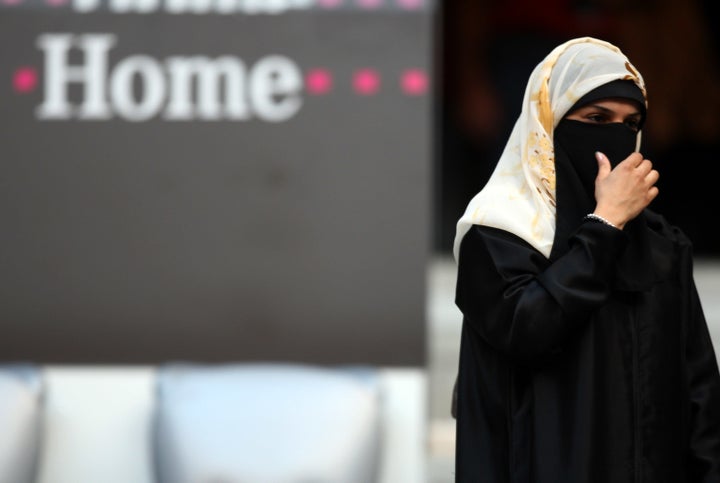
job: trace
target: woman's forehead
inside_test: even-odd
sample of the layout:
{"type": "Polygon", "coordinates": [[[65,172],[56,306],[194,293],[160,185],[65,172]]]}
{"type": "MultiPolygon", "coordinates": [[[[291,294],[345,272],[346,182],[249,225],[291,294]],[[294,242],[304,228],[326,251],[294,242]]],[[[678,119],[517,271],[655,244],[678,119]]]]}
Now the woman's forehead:
{"type": "Polygon", "coordinates": [[[636,100],[625,98],[611,97],[609,98],[603,98],[595,100],[574,110],[573,112],[592,110],[602,110],[625,115],[642,115],[642,107],[636,100]]]}

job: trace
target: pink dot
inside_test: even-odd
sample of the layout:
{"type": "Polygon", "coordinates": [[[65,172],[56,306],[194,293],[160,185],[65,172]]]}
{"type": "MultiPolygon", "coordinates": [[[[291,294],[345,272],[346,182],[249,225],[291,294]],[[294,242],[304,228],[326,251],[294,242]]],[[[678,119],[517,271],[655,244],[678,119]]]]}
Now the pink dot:
{"type": "Polygon", "coordinates": [[[379,90],[380,84],[380,79],[378,74],[375,70],[369,69],[363,69],[356,72],[353,79],[354,88],[357,93],[364,95],[370,95],[374,94],[379,90]]]}
{"type": "Polygon", "coordinates": [[[16,70],[13,79],[13,84],[14,88],[17,93],[27,93],[32,91],[37,87],[38,77],[35,68],[31,67],[23,67],[16,70]]]}
{"type": "Polygon", "coordinates": [[[21,3],[23,1],[21,0],[3,0],[3,3],[6,5],[12,6],[13,5],[17,5],[21,3]]]}
{"type": "Polygon", "coordinates": [[[373,9],[379,7],[382,2],[382,0],[357,0],[358,5],[363,8],[369,9],[373,9]]]}
{"type": "Polygon", "coordinates": [[[401,85],[404,92],[409,95],[418,95],[425,94],[427,91],[429,82],[426,73],[417,69],[411,69],[404,72],[401,79],[401,85]]]}
{"type": "Polygon", "coordinates": [[[420,8],[423,4],[423,0],[397,0],[397,2],[400,6],[401,7],[410,10],[416,9],[420,8]]]}
{"type": "Polygon", "coordinates": [[[308,92],[315,95],[320,95],[325,94],[331,90],[333,82],[332,74],[325,69],[313,69],[306,74],[306,83],[308,92]]]}
{"type": "Polygon", "coordinates": [[[327,8],[334,8],[338,6],[342,3],[342,0],[317,0],[320,6],[327,8]]]}

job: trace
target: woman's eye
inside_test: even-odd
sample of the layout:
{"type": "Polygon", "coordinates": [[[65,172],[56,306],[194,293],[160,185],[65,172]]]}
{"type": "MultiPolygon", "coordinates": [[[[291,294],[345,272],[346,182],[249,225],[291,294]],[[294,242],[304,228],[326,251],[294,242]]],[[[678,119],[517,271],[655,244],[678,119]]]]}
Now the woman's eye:
{"type": "Polygon", "coordinates": [[[635,131],[638,131],[640,126],[639,125],[639,121],[636,119],[629,119],[624,122],[626,126],[635,131]]]}
{"type": "Polygon", "coordinates": [[[600,123],[605,122],[606,119],[604,115],[600,114],[591,114],[587,116],[587,119],[591,121],[596,123],[600,123]]]}

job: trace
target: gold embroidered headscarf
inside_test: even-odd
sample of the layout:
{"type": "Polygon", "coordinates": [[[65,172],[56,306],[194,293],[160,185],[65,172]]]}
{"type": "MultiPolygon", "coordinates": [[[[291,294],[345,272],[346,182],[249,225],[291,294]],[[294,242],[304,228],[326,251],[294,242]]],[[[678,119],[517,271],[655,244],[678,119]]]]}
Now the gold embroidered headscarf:
{"type": "Polygon", "coordinates": [[[483,225],[502,229],[519,236],[548,258],[551,252],[556,226],[556,184],[553,139],[553,129],[578,99],[595,88],[617,79],[632,80],[645,93],[645,86],[642,77],[619,48],[607,42],[590,37],[582,37],[565,42],[554,49],[532,72],[523,99],[522,110],[498,163],[486,185],[469,203],[463,216],[458,220],[453,254],[458,261],[461,240],[472,225],[483,225]]]}

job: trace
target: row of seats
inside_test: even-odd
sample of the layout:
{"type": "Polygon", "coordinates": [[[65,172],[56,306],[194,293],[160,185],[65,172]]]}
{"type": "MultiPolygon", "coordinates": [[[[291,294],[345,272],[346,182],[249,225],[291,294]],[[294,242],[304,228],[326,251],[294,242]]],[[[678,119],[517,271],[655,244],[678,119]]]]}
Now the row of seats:
{"type": "Polygon", "coordinates": [[[424,479],[424,382],[415,373],[369,367],[319,367],[297,364],[237,364],[167,364],[155,366],[46,366],[31,364],[0,364],[0,483],[421,483],[424,479]]]}

